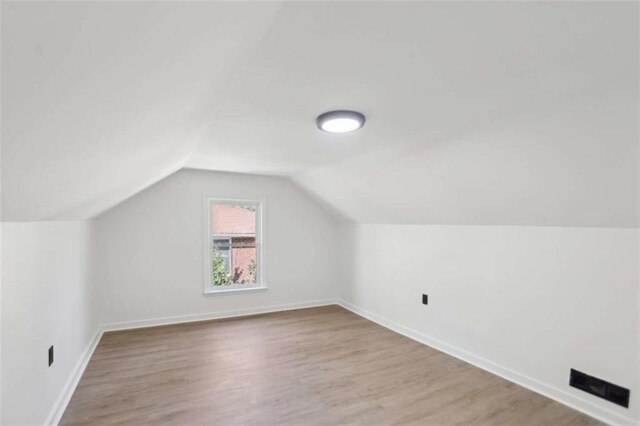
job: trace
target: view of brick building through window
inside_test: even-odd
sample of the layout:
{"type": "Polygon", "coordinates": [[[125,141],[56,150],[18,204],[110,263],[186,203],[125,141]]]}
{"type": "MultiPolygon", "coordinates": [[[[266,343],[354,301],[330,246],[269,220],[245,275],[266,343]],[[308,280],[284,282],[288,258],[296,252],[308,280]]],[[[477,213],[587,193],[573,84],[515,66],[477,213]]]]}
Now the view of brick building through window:
{"type": "Polygon", "coordinates": [[[257,270],[256,247],[256,205],[236,205],[213,202],[211,206],[212,254],[212,286],[219,286],[237,284],[255,284],[257,270]]]}

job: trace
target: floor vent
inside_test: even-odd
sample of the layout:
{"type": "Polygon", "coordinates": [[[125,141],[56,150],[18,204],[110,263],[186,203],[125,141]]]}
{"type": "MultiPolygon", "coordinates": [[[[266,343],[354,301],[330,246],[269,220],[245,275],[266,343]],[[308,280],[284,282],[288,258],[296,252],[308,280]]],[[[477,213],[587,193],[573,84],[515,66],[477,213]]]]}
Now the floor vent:
{"type": "Polygon", "coordinates": [[[595,377],[586,374],[573,369],[571,369],[570,376],[570,386],[574,387],[604,399],[621,406],[628,408],[630,394],[630,390],[595,377]]]}

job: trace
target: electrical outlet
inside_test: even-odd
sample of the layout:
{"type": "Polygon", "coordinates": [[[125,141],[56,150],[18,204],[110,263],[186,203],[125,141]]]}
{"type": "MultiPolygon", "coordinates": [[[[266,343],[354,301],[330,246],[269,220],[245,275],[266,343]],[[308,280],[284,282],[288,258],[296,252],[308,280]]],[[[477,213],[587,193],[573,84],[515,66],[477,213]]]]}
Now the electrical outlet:
{"type": "Polygon", "coordinates": [[[49,367],[53,364],[54,360],[54,347],[53,345],[49,348],[48,353],[48,363],[49,367]]]}
{"type": "Polygon", "coordinates": [[[427,305],[428,303],[428,296],[427,294],[423,294],[422,297],[422,304],[427,305]]]}

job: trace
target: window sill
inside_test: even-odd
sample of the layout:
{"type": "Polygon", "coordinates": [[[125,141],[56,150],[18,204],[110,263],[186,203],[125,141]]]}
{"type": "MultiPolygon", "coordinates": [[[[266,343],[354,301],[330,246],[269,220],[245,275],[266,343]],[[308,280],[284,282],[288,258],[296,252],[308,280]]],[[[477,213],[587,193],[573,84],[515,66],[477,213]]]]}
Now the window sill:
{"type": "Polygon", "coordinates": [[[227,295],[237,293],[257,292],[264,291],[268,289],[266,286],[254,286],[256,287],[240,288],[223,289],[217,290],[212,290],[204,291],[203,294],[204,296],[223,295],[227,295]]]}

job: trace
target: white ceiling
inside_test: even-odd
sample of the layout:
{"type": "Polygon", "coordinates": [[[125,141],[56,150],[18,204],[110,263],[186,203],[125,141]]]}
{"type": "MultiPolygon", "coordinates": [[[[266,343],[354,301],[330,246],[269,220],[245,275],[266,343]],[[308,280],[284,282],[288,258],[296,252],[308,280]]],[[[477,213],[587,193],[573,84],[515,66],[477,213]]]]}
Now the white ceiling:
{"type": "Polygon", "coordinates": [[[182,167],[215,113],[223,93],[244,60],[263,36],[279,7],[280,3],[128,2],[2,2],[2,172],[3,220],[31,220],[81,218],[90,217],[182,167]]]}
{"type": "Polygon", "coordinates": [[[576,95],[524,115],[507,115],[500,121],[456,137],[426,144],[418,142],[404,146],[394,146],[313,170],[295,177],[299,183],[347,218],[366,223],[513,225],[610,227],[637,227],[638,158],[636,117],[637,93],[620,90],[616,92],[607,91],[596,95],[576,95]]]}
{"type": "Polygon", "coordinates": [[[382,2],[194,3],[3,4],[3,160],[3,220],[92,216],[181,167],[289,176],[340,215],[359,222],[616,226],[637,226],[638,7],[636,3],[382,2]],[[349,136],[320,133],[313,123],[319,113],[336,108],[356,109],[368,116],[365,128],[349,136]]]}

